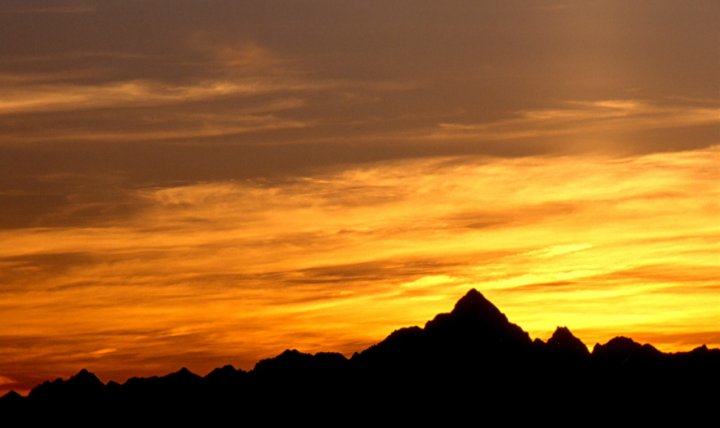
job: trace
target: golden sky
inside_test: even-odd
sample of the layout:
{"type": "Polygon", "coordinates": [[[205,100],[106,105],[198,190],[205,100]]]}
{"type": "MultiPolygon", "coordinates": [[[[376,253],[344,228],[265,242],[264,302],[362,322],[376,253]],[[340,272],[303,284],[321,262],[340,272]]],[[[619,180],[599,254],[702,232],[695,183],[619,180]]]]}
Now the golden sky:
{"type": "Polygon", "coordinates": [[[720,52],[720,5],[715,1],[411,1],[47,0],[7,0],[0,9],[0,393],[88,368],[107,380],[170,372],[184,366],[201,373],[228,363],[245,368],[288,347],[308,351],[357,352],[400,326],[420,324],[453,304],[469,287],[477,288],[534,337],[547,338],[557,325],[566,325],[589,346],[623,333],[668,351],[720,345],[720,52]]]}

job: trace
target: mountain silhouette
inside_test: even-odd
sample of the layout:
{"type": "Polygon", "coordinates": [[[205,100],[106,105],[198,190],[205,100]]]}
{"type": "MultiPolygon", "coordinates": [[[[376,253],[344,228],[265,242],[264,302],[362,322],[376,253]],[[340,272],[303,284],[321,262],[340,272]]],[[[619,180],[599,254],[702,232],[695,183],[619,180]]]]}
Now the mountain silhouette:
{"type": "Polygon", "coordinates": [[[458,301],[451,312],[440,314],[421,327],[402,328],[390,334],[386,339],[348,358],[338,353],[308,354],[288,349],[276,357],[260,361],[248,372],[228,365],[214,370],[203,378],[185,368],[162,377],[132,378],[122,384],[111,381],[104,385],[95,375],[84,369],[71,378],[45,382],[33,388],[26,398],[12,392],[0,398],[0,415],[28,423],[64,420],[87,425],[109,416],[129,423],[139,418],[167,423],[183,423],[197,418],[206,422],[235,418],[242,422],[271,424],[304,421],[319,425],[337,425],[348,421],[378,424],[380,420],[419,424],[440,416],[446,423],[474,418],[478,424],[549,421],[558,426],[578,423],[571,415],[583,415],[612,423],[622,416],[624,421],[667,421],[671,415],[682,415],[685,421],[710,415],[720,398],[718,391],[720,376],[720,350],[701,347],[685,353],[663,353],[648,344],[641,344],[625,337],[617,337],[604,344],[597,344],[591,351],[565,327],[558,327],[548,341],[531,340],[529,334],[513,323],[477,290],[472,289],[458,301]],[[546,412],[559,406],[564,410],[548,419],[546,412]]]}
{"type": "Polygon", "coordinates": [[[547,348],[559,354],[563,354],[568,356],[568,358],[581,358],[589,356],[589,352],[585,344],[579,339],[573,335],[567,327],[557,327],[550,339],[547,342],[547,348]]]}

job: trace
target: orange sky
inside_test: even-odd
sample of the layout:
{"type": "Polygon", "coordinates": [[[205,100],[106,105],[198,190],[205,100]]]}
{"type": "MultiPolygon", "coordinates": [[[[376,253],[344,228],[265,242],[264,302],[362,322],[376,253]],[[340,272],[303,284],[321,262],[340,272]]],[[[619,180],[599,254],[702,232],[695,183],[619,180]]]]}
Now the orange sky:
{"type": "Polygon", "coordinates": [[[534,337],[547,338],[557,325],[568,325],[588,346],[623,333],[669,351],[720,345],[720,58],[717,2],[621,1],[384,1],[215,1],[33,1],[6,1],[0,8],[0,314],[0,393],[88,368],[107,380],[171,372],[184,365],[200,373],[228,363],[245,368],[286,348],[351,353],[380,340],[396,327],[423,323],[475,286],[534,337]]]}

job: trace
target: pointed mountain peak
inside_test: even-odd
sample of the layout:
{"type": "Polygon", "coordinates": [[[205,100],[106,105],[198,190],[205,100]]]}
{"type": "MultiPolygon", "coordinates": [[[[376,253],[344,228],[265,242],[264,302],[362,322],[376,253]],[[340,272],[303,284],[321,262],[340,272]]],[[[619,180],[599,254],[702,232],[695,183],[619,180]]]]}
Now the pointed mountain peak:
{"type": "Polygon", "coordinates": [[[570,352],[584,355],[588,355],[589,351],[586,345],[581,340],[574,336],[570,330],[566,327],[558,326],[553,334],[547,343],[549,348],[565,352],[570,352]]]}
{"type": "Polygon", "coordinates": [[[576,337],[573,334],[567,327],[562,326],[558,326],[551,337],[548,341],[548,345],[560,345],[564,344],[582,342],[576,337]]]}
{"type": "Polygon", "coordinates": [[[710,352],[706,344],[700,345],[702,346],[697,347],[691,351],[691,353],[696,354],[706,354],[710,352]]]}
{"type": "Polygon", "coordinates": [[[102,381],[99,380],[97,376],[93,373],[84,368],[77,373],[67,381],[76,384],[93,385],[103,385],[102,381]]]}
{"type": "Polygon", "coordinates": [[[0,401],[5,401],[15,403],[22,400],[23,398],[24,397],[14,390],[11,390],[4,395],[0,397],[0,401]]]}
{"type": "Polygon", "coordinates": [[[433,320],[426,322],[425,333],[438,337],[445,337],[460,342],[465,341],[479,347],[478,343],[484,342],[487,347],[492,347],[490,343],[502,343],[501,347],[511,344],[525,346],[529,346],[531,342],[529,335],[516,325],[509,322],[508,318],[492,303],[488,300],[476,289],[471,289],[457,302],[452,312],[437,315],[433,320]]]}
{"type": "Polygon", "coordinates": [[[182,368],[175,372],[166,375],[160,378],[162,382],[166,382],[180,384],[190,384],[199,382],[203,379],[201,375],[196,374],[191,371],[186,367],[182,367],[182,368]]]}
{"type": "Polygon", "coordinates": [[[558,326],[554,332],[550,340],[556,339],[557,340],[568,338],[575,338],[575,337],[572,333],[567,327],[563,326],[558,326]]]}
{"type": "Polygon", "coordinates": [[[83,368],[74,376],[77,377],[83,377],[94,376],[92,373],[85,368],[83,368]]]}
{"type": "Polygon", "coordinates": [[[499,309],[483,296],[480,292],[473,288],[466,293],[456,304],[451,314],[457,316],[470,316],[474,318],[489,318],[506,320],[506,317],[501,313],[499,309]]]}
{"type": "Polygon", "coordinates": [[[191,371],[186,367],[182,367],[182,368],[175,372],[168,375],[166,376],[169,377],[182,378],[186,379],[191,378],[199,378],[200,376],[196,374],[191,371]]]}

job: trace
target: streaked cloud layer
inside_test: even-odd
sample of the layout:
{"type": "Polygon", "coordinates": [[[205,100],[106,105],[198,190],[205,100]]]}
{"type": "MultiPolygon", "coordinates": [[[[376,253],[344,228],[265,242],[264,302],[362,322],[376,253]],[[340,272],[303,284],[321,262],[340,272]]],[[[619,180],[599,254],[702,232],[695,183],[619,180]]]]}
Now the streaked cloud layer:
{"type": "Polygon", "coordinates": [[[635,1],[362,1],[34,1],[10,1],[0,6],[0,59],[0,389],[25,388],[41,379],[68,374],[86,366],[109,378],[166,372],[186,365],[199,372],[231,361],[245,367],[290,345],[307,351],[334,350],[349,353],[378,340],[395,327],[419,323],[450,306],[468,287],[478,287],[535,336],[546,337],[558,321],[568,325],[590,344],[621,332],[670,350],[720,344],[718,188],[720,152],[720,64],[717,2],[635,1]]]}
{"type": "Polygon", "coordinates": [[[418,323],[449,306],[467,287],[479,287],[535,336],[546,337],[558,321],[570,325],[589,343],[608,340],[611,334],[626,333],[673,351],[698,344],[698,340],[717,346],[718,304],[718,192],[717,147],[698,151],[627,158],[577,156],[520,158],[511,160],[454,158],[394,162],[275,184],[231,181],[134,190],[127,198],[138,210],[112,225],[7,229],[2,234],[3,370],[32,373],[44,366],[40,377],[90,364],[106,376],[125,377],[125,367],[152,373],[183,364],[205,370],[229,360],[248,367],[257,358],[273,355],[289,345],[313,352],[328,349],[350,353],[387,334],[392,327],[418,323]]]}

